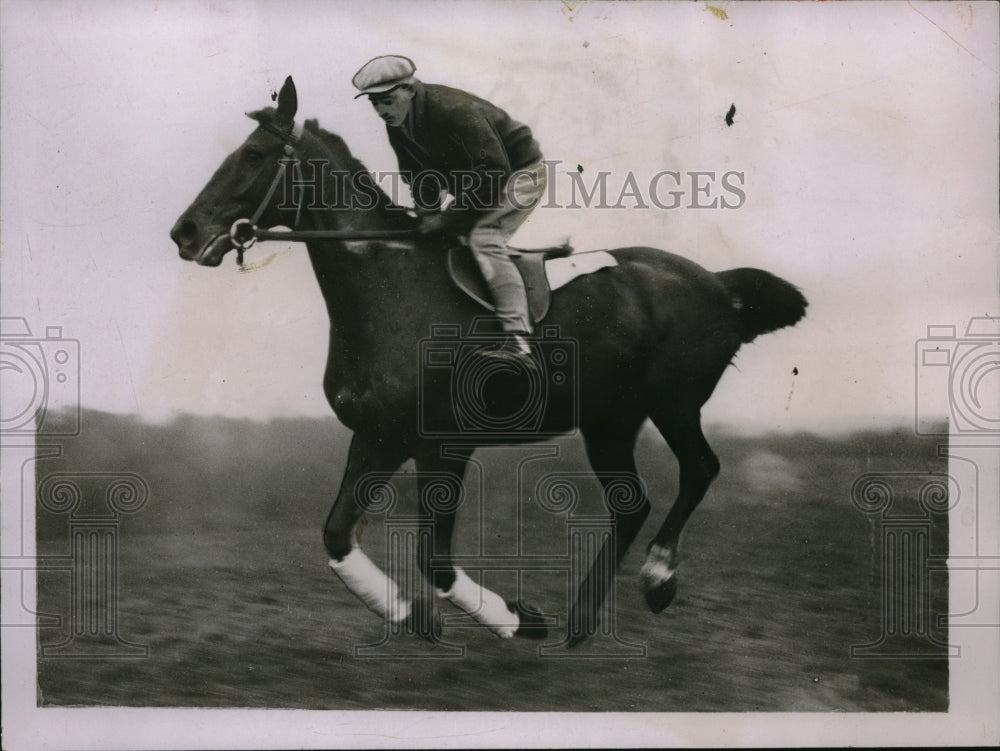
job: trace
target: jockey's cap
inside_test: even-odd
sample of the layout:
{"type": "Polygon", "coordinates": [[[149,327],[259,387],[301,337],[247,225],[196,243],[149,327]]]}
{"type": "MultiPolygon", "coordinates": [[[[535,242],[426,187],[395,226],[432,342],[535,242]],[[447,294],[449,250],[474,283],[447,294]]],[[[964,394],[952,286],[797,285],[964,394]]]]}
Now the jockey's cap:
{"type": "Polygon", "coordinates": [[[354,97],[385,92],[404,84],[413,81],[413,75],[416,69],[414,63],[409,58],[396,55],[387,55],[374,58],[361,67],[352,79],[352,83],[361,92],[354,97]]]}

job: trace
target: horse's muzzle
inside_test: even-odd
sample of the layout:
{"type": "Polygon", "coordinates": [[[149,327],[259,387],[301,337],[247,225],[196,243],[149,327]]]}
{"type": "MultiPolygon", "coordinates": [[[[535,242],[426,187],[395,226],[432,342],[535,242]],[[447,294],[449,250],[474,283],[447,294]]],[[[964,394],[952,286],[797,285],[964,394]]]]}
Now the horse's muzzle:
{"type": "Polygon", "coordinates": [[[175,224],[170,232],[170,236],[177,246],[182,259],[196,262],[200,265],[213,266],[218,266],[226,253],[232,248],[228,235],[225,231],[216,231],[205,240],[206,232],[199,226],[198,222],[189,216],[182,216],[175,224]]]}
{"type": "Polygon", "coordinates": [[[181,255],[189,260],[194,258],[197,254],[197,249],[195,245],[198,241],[200,233],[198,225],[194,220],[182,216],[175,224],[170,232],[170,237],[178,247],[181,255]]]}

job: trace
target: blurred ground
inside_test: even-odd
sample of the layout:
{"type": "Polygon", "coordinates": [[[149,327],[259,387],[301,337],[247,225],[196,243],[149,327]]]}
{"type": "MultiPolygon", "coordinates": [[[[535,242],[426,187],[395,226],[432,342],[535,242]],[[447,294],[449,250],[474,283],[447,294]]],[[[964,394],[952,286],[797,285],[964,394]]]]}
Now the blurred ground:
{"type": "MultiPolygon", "coordinates": [[[[675,461],[655,431],[644,432],[637,453],[655,512],[621,568],[610,636],[577,652],[540,655],[538,642],[499,640],[483,630],[447,622],[442,638],[456,648],[434,647],[402,635],[371,649],[380,659],[357,656],[356,648],[382,642],[386,627],[346,591],[327,567],[320,531],[343,466],[347,437],[334,419],[255,422],[186,417],[154,426],[132,418],[87,412],[81,438],[66,440],[62,458],[38,461],[38,484],[55,473],[75,473],[85,494],[100,493],[96,473],[130,472],[141,476],[151,491],[146,505],[114,527],[118,550],[114,638],[148,647],[148,657],[54,657],[50,648],[82,632],[64,653],[87,641],[94,610],[78,600],[68,568],[39,573],[38,610],[60,621],[40,620],[39,703],[46,706],[76,705],[554,711],[945,711],[948,706],[948,663],[932,644],[918,659],[852,658],[851,646],[877,642],[884,631],[880,519],[855,507],[850,489],[858,477],[869,473],[943,474],[947,468],[934,443],[889,430],[827,439],[813,435],[740,437],[706,431],[722,462],[722,472],[688,526],[682,545],[679,596],[667,611],[655,616],[646,609],[636,577],[646,543],[662,520],[676,490],[675,461]]],[[[473,487],[460,513],[458,553],[562,556],[567,550],[567,515],[542,511],[529,492],[546,472],[585,471],[581,446],[566,438],[559,459],[539,459],[525,475],[520,501],[509,468],[538,447],[482,452],[473,487]]],[[[565,633],[568,574],[550,561],[547,570],[485,573],[489,585],[509,598],[516,593],[559,621],[549,645],[565,633]]],[[[39,556],[67,556],[73,519],[40,508],[37,516],[39,556]]],[[[931,573],[925,609],[931,637],[945,643],[948,636],[933,616],[947,612],[946,580],[931,573]]],[[[364,530],[364,547],[381,563],[386,553],[386,519],[374,516],[364,530]]],[[[947,527],[941,514],[928,526],[931,556],[947,556],[947,527]]],[[[575,513],[600,513],[598,485],[579,480],[587,495],[575,513]]],[[[919,510],[914,496],[894,500],[910,516],[919,510]]],[[[395,512],[413,511],[409,498],[395,512]]]]}

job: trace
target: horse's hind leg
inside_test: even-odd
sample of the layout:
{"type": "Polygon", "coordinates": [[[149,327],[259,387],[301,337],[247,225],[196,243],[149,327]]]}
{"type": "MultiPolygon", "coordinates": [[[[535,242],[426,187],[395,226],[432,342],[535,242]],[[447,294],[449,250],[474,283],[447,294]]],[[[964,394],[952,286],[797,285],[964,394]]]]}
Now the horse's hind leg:
{"type": "Polygon", "coordinates": [[[655,613],[660,612],[670,604],[676,594],[677,584],[678,543],[682,531],[689,517],[703,497],[719,470],[719,461],[703,435],[699,411],[686,409],[674,410],[663,409],[652,415],[652,419],[677,457],[679,464],[679,490],[678,495],[663,524],[651,542],[640,575],[648,606],[655,613]]]}
{"type": "Polygon", "coordinates": [[[324,544],[330,556],[330,566],[351,592],[376,614],[397,622],[410,616],[411,604],[404,598],[395,582],[376,566],[361,549],[355,530],[357,523],[365,511],[377,505],[387,496],[385,486],[392,474],[407,458],[403,449],[386,447],[382,442],[368,441],[356,434],[351,443],[346,470],[335,502],[327,518],[324,529],[324,544]]]}
{"type": "Polygon", "coordinates": [[[600,609],[614,583],[616,571],[649,513],[650,505],[636,467],[633,454],[638,427],[619,431],[609,431],[606,425],[592,430],[584,430],[584,438],[590,463],[604,490],[605,502],[612,517],[612,532],[598,553],[588,573],[579,586],[576,599],[570,613],[570,647],[595,634],[598,628],[600,609]]]}
{"type": "Polygon", "coordinates": [[[420,535],[418,547],[418,563],[426,578],[430,581],[439,597],[447,600],[502,638],[517,636],[532,638],[545,638],[547,630],[540,615],[522,607],[517,603],[508,603],[499,595],[475,582],[460,568],[452,563],[452,540],[456,515],[464,497],[464,476],[473,447],[448,447],[443,456],[439,446],[434,445],[417,457],[418,506],[421,519],[428,523],[430,533],[420,535]]]}

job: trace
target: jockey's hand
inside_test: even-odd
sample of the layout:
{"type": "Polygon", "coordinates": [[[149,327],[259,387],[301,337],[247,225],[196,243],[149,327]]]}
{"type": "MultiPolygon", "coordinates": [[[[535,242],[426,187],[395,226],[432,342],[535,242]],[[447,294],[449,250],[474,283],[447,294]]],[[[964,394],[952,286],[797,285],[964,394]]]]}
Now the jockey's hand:
{"type": "Polygon", "coordinates": [[[418,227],[419,233],[424,235],[442,232],[445,230],[448,224],[443,212],[423,214],[420,218],[420,223],[418,227]]]}

